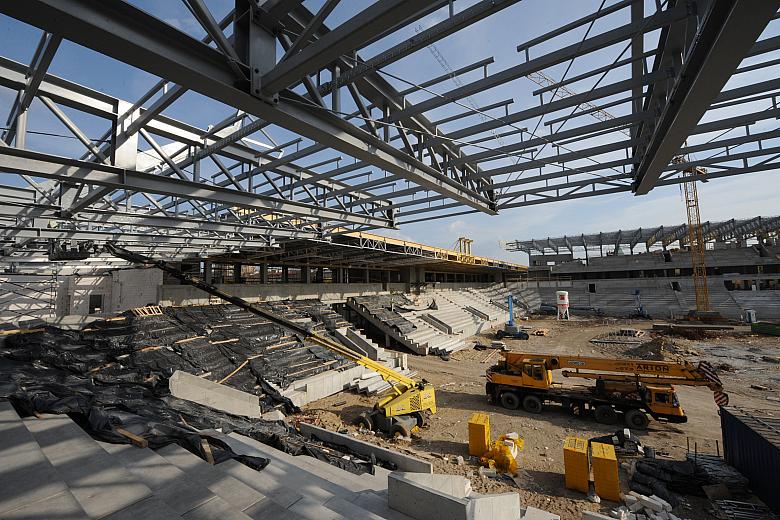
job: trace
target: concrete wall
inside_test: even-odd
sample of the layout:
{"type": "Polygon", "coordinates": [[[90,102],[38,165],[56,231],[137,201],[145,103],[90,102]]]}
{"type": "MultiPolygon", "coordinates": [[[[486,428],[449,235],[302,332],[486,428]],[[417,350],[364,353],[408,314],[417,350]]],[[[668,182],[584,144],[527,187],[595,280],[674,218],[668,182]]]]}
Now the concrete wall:
{"type": "MultiPolygon", "coordinates": [[[[344,302],[348,297],[371,295],[386,293],[381,283],[361,283],[339,284],[326,283],[318,284],[301,284],[289,283],[287,284],[230,284],[216,285],[220,289],[229,294],[243,298],[249,301],[263,301],[320,299],[325,302],[330,303],[344,302]]],[[[162,285],[160,289],[160,304],[165,305],[200,305],[209,303],[209,295],[194,287],[182,285],[162,285]]]]}
{"type": "Polygon", "coordinates": [[[72,315],[86,315],[90,314],[89,302],[92,295],[102,295],[102,304],[101,311],[95,314],[112,314],[122,312],[132,308],[158,303],[158,288],[162,282],[162,271],[155,269],[130,269],[114,271],[100,276],[68,276],[63,279],[58,296],[57,316],[72,315]]]}
{"type": "MultiPolygon", "coordinates": [[[[688,277],[658,277],[652,278],[591,280],[523,282],[508,285],[508,289],[531,309],[537,309],[540,303],[554,304],[556,290],[565,290],[569,292],[571,307],[593,307],[602,310],[606,315],[625,316],[632,314],[636,308],[636,290],[644,308],[655,320],[682,316],[695,307],[695,295],[692,279],[688,277]]],[[[743,290],[727,290],[723,282],[733,279],[744,279],[747,275],[708,276],[708,286],[712,308],[728,318],[739,319],[747,309],[755,309],[760,320],[780,320],[780,290],[747,291],[743,290]]],[[[753,278],[774,277],[778,275],[752,276],[753,278]]]]}
{"type": "Polygon", "coordinates": [[[128,269],[114,271],[96,275],[70,275],[57,277],[6,275],[0,277],[0,321],[16,323],[20,320],[38,318],[53,322],[66,316],[75,315],[89,315],[90,296],[97,295],[102,296],[102,304],[99,312],[93,314],[104,315],[122,312],[131,308],[158,302],[158,288],[162,282],[162,272],[157,269],[128,269]]]}

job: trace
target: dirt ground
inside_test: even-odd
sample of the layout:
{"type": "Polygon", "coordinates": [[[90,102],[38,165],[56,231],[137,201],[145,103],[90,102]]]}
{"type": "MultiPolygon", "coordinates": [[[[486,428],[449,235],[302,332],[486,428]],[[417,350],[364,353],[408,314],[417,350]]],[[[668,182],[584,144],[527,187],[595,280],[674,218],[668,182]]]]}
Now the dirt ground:
{"type": "MultiPolygon", "coordinates": [[[[599,505],[589,502],[583,494],[565,489],[563,482],[563,439],[569,435],[590,438],[610,433],[623,426],[604,426],[586,418],[576,418],[552,405],[536,416],[521,410],[510,411],[487,403],[484,389],[486,369],[496,361],[497,353],[468,348],[452,355],[448,362],[434,356],[409,356],[410,368],[435,385],[439,411],[432,418],[430,426],[409,442],[360,433],[352,424],[359,413],[371,407],[377,398],[343,392],[308,405],[302,416],[309,422],[315,420],[329,429],[346,430],[364,440],[414,454],[432,462],[436,473],[459,474],[470,477],[474,491],[483,493],[517,491],[523,504],[538,507],[560,515],[563,520],[579,519],[581,510],[599,510],[606,513],[617,505],[606,501],[599,505]],[[493,439],[503,433],[518,432],[525,442],[525,451],[518,456],[519,475],[513,480],[482,479],[478,474],[479,460],[470,459],[467,452],[467,421],[473,412],[489,412],[493,439]],[[465,458],[465,464],[459,466],[454,461],[459,454],[465,458]]],[[[719,369],[731,405],[780,414],[780,354],[780,338],[752,335],[747,327],[738,327],[732,332],[720,332],[713,337],[690,339],[673,336],[657,336],[650,332],[653,322],[600,319],[557,322],[553,319],[535,319],[526,324],[550,329],[547,337],[533,336],[527,341],[504,339],[511,350],[539,353],[560,353],[612,357],[632,357],[697,360],[708,360],[719,369]],[[590,342],[594,337],[615,339],[607,334],[628,327],[645,330],[648,334],[641,340],[654,342],[642,348],[626,344],[590,342]]],[[[676,391],[689,418],[687,423],[674,425],[652,422],[647,430],[635,432],[645,446],[652,446],[662,458],[684,459],[687,450],[713,454],[722,449],[718,411],[708,388],[678,387],[676,391]]],[[[694,520],[711,518],[706,500],[686,496],[684,502],[674,511],[678,516],[694,520]]],[[[488,344],[493,338],[492,330],[471,338],[467,345],[480,341],[488,344]]],[[[628,491],[626,464],[620,468],[624,491],[628,491]]]]}

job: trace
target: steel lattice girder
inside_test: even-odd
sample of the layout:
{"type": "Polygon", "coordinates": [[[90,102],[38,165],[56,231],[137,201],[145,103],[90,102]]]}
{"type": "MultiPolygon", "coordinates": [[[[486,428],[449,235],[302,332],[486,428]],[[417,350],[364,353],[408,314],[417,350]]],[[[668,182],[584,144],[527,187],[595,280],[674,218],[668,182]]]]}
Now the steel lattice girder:
{"type": "MultiPolygon", "coordinates": [[[[562,249],[573,253],[575,249],[610,247],[613,251],[627,245],[632,250],[640,241],[647,250],[660,244],[664,248],[677,241],[686,242],[688,234],[687,223],[675,226],[661,226],[654,228],[643,228],[569,236],[508,242],[505,247],[509,251],[520,251],[530,254],[534,253],[545,254],[552,252],[557,254],[562,249]]],[[[780,217],[757,217],[750,219],[733,219],[723,222],[706,222],[702,224],[704,238],[709,241],[723,241],[735,238],[746,239],[780,231],[780,217]]]]}
{"type": "MultiPolygon", "coordinates": [[[[177,83],[146,109],[141,106],[152,99],[154,90],[133,105],[46,74],[46,67],[20,65],[0,58],[0,84],[22,92],[24,100],[36,95],[60,103],[113,120],[123,117],[122,105],[139,107],[139,115],[126,129],[168,138],[201,151],[177,161],[154,180],[157,187],[172,174],[170,186],[189,181],[180,170],[202,158],[228,157],[245,166],[262,156],[267,163],[233,175],[228,167],[218,164],[224,178],[216,184],[232,197],[218,205],[192,204],[211,223],[232,210],[234,197],[250,197],[243,184],[265,176],[260,196],[308,204],[309,223],[322,223],[325,234],[343,221],[370,228],[470,213],[631,191],[631,180],[647,187],[668,185],[681,181],[665,156],[723,147],[726,154],[710,159],[685,163],[711,167],[710,179],[775,168],[774,146],[762,146],[762,140],[778,137],[770,132],[752,132],[746,127],[779,115],[776,109],[697,124],[704,111],[775,97],[780,84],[776,79],[717,93],[731,75],[773,65],[775,59],[736,68],[742,58],[777,51],[780,37],[754,42],[780,4],[780,0],[769,0],[745,17],[739,15],[750,3],[737,0],[706,2],[676,1],[646,16],[638,0],[622,0],[518,46],[527,61],[482,78],[413,105],[385,80],[378,69],[517,2],[480,2],[365,61],[354,52],[446,3],[380,0],[331,30],[323,22],[335,1],[315,15],[297,2],[265,2],[254,18],[265,30],[304,34],[308,40],[291,42],[292,49],[283,59],[244,82],[248,64],[229,61],[246,34],[233,32],[236,49],[230,50],[212,25],[206,30],[220,42],[218,50],[167,25],[160,20],[118,0],[95,3],[84,0],[33,0],[0,4],[1,11],[51,32],[47,62],[61,36],[177,83]],[[542,103],[468,126],[460,117],[441,120],[460,125],[445,133],[425,117],[426,112],[556,65],[626,43],[631,46],[631,56],[560,82],[569,85],[602,74],[595,87],[565,99],[541,97],[559,89],[554,84],[535,92],[542,103]],[[189,88],[262,118],[218,136],[158,114],[189,88]],[[281,159],[240,144],[241,137],[274,124],[315,141],[281,159]],[[604,17],[627,12],[631,8],[630,22],[555,49],[555,38],[604,17]],[[563,129],[569,122],[593,113],[581,107],[597,103],[606,108],[628,104],[630,112],[601,122],[563,129]],[[339,92],[333,86],[349,87],[359,110],[343,118],[316,104],[329,92],[335,108],[339,92]],[[680,148],[679,138],[745,126],[745,136],[680,148]],[[310,99],[285,89],[310,80],[309,76],[334,66],[341,68],[310,99]],[[502,135],[519,134],[521,142],[468,152],[472,145],[492,139],[478,136],[507,127],[514,129],[502,135]],[[332,156],[305,168],[292,162],[333,149],[357,159],[353,164],[340,164],[332,156]],[[534,135],[514,124],[550,116],[550,136],[534,135]],[[625,65],[631,68],[631,75],[601,86],[604,75],[625,65]],[[661,29],[658,49],[642,49],[642,35],[661,29]],[[384,122],[400,125],[395,135],[380,139],[376,128],[384,122]],[[360,182],[363,168],[379,167],[387,174],[360,182]],[[249,94],[258,85],[281,99],[279,103],[249,94]],[[354,123],[355,117],[383,110],[382,121],[354,123]],[[738,142],[760,148],[737,154],[727,149],[738,142]],[[553,51],[530,58],[539,45],[553,43],[553,51]],[[632,138],[619,144],[613,132],[631,130],[632,138]],[[337,167],[320,173],[313,168],[335,162],[337,167]],[[536,152],[560,146],[566,153],[536,152]],[[651,70],[641,64],[650,57],[655,60],[651,70]],[[404,178],[412,183],[405,188],[397,183],[404,178]],[[607,141],[590,142],[596,135],[607,141]]],[[[111,183],[63,206],[63,217],[89,208],[107,210],[128,199],[127,194],[100,201],[118,185],[111,183]]],[[[164,218],[177,202],[149,199],[154,207],[131,210],[164,218]]],[[[281,225],[299,215],[284,208],[281,225]]],[[[46,198],[48,191],[33,183],[33,189],[46,198]]],[[[82,193],[84,184],[61,192],[82,193]]],[[[222,29],[230,25],[230,15],[219,24],[222,29]]],[[[214,202],[213,191],[200,200],[214,202]]],[[[493,58],[477,61],[487,67],[493,58]]],[[[477,68],[460,68],[451,75],[477,68]]]]}
{"type": "Polygon", "coordinates": [[[4,4],[0,10],[20,20],[58,33],[75,42],[167,79],[292,131],[410,180],[424,187],[441,192],[462,203],[491,214],[495,213],[493,202],[470,190],[432,168],[324,110],[317,110],[300,98],[291,93],[273,105],[235,86],[236,78],[225,56],[218,51],[172,28],[156,18],[119,0],[108,0],[98,3],[81,0],[32,0],[28,2],[4,4]]]}

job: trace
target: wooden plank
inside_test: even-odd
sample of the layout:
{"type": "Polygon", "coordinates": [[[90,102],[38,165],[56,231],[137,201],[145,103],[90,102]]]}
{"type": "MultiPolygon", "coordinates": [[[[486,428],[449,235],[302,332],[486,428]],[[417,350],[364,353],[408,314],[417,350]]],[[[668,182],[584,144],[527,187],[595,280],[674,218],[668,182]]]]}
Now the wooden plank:
{"type": "Polygon", "coordinates": [[[249,363],[249,360],[246,360],[242,363],[234,370],[218,382],[218,384],[222,384],[226,381],[228,380],[242,369],[249,363]]]}
{"type": "Polygon", "coordinates": [[[203,450],[207,462],[212,465],[215,465],[215,460],[212,451],[208,442],[206,438],[201,438],[201,446],[203,450]]]}
{"type": "Polygon", "coordinates": [[[187,338],[174,342],[174,344],[181,344],[197,340],[198,339],[202,339],[206,337],[201,335],[200,336],[196,336],[188,338],[187,338]]]}
{"type": "Polygon", "coordinates": [[[122,428],[116,428],[115,431],[118,434],[130,440],[133,445],[140,448],[148,448],[148,441],[144,438],[134,434],[122,428]]]}
{"type": "Polygon", "coordinates": [[[221,340],[215,341],[209,341],[210,344],[215,345],[230,343],[234,343],[240,341],[240,339],[238,338],[232,338],[230,339],[221,340]]]}

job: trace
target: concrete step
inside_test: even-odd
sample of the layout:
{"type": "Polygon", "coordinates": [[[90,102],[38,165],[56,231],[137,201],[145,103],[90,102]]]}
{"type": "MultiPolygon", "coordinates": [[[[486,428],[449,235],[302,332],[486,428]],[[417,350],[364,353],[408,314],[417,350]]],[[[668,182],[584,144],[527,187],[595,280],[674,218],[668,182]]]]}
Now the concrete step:
{"type": "Polygon", "coordinates": [[[172,444],[158,450],[157,453],[169,463],[186,474],[193,483],[206,488],[215,495],[229,504],[238,511],[242,511],[265,499],[265,495],[235,478],[219,470],[217,466],[213,466],[178,445],[172,444]]]}
{"type": "Polygon", "coordinates": [[[331,482],[335,482],[335,491],[342,491],[346,488],[349,493],[366,490],[376,490],[387,489],[387,477],[390,472],[380,467],[375,467],[375,475],[366,474],[356,475],[340,469],[327,463],[308,456],[293,456],[250,438],[236,434],[229,434],[230,437],[256,450],[258,455],[267,457],[279,464],[283,464],[288,467],[295,467],[302,471],[319,478],[325,475],[333,478],[324,484],[329,487],[331,482]]]}
{"type": "Polygon", "coordinates": [[[2,472],[0,472],[0,518],[9,519],[54,518],[65,520],[81,520],[88,517],[63,480],[45,456],[37,443],[9,402],[0,400],[0,460],[2,460],[2,472]]]}
{"type": "Polygon", "coordinates": [[[186,518],[215,518],[235,520],[249,520],[251,517],[236,508],[169,462],[163,457],[150,449],[141,449],[128,445],[119,445],[99,443],[104,450],[122,463],[128,470],[153,491],[154,496],[166,503],[169,507],[186,518]]]}
{"type": "Polygon", "coordinates": [[[388,501],[386,495],[384,498],[373,492],[362,492],[357,493],[353,501],[354,504],[382,518],[393,520],[411,520],[411,517],[392,509],[388,505],[388,501]]]}
{"type": "Polygon", "coordinates": [[[89,518],[115,520],[137,518],[161,519],[182,517],[154,496],[149,488],[138,480],[125,468],[104,451],[88,434],[66,416],[47,415],[37,419],[25,419],[24,423],[51,464],[56,470],[89,518]]]}

